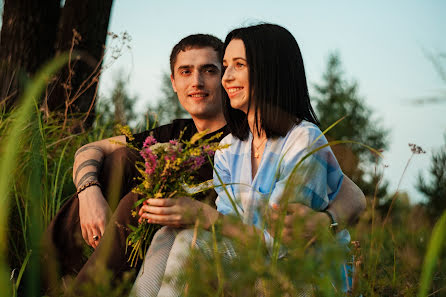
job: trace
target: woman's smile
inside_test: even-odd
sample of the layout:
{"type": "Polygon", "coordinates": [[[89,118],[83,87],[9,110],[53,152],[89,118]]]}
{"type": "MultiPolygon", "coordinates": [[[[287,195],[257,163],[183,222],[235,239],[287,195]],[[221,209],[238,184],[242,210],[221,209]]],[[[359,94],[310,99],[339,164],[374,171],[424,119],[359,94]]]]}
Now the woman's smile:
{"type": "Polygon", "coordinates": [[[230,87],[226,89],[225,89],[227,93],[230,98],[237,96],[244,88],[242,87],[230,87]]]}
{"type": "Polygon", "coordinates": [[[241,110],[246,113],[248,109],[249,97],[249,76],[248,65],[246,57],[245,46],[242,40],[233,38],[227,46],[223,60],[223,66],[225,70],[222,80],[222,84],[228,95],[232,107],[241,110]]]}

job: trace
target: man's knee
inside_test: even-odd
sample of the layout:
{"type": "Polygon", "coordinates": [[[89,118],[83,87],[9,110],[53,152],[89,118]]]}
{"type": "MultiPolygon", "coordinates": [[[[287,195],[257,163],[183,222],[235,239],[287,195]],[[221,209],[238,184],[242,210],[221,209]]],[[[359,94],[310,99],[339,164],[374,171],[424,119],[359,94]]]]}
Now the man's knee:
{"type": "Polygon", "coordinates": [[[103,187],[104,195],[108,200],[112,197],[118,197],[118,201],[125,194],[131,191],[134,185],[134,177],[136,177],[138,173],[136,169],[135,164],[139,158],[138,153],[126,147],[125,147],[116,150],[105,158],[103,164],[100,174],[99,179],[103,187]]]}

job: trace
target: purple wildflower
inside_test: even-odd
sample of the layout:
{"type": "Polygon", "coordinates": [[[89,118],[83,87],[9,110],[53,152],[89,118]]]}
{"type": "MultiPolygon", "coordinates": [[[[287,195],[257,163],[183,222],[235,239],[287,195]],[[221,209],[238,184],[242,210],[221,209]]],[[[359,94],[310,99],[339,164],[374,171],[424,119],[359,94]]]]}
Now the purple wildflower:
{"type": "Polygon", "coordinates": [[[196,171],[194,170],[198,170],[205,162],[205,160],[204,156],[200,155],[201,156],[195,157],[193,159],[193,164],[191,166],[191,170],[196,171]]]}

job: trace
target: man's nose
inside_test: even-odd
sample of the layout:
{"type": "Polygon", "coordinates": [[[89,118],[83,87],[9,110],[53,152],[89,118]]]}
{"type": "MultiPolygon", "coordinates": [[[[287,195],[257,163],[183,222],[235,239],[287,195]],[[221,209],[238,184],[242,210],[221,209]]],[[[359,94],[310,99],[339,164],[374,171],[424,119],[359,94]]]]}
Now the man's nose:
{"type": "Polygon", "coordinates": [[[192,75],[192,82],[194,87],[202,87],[204,84],[203,76],[199,71],[195,71],[192,75]]]}

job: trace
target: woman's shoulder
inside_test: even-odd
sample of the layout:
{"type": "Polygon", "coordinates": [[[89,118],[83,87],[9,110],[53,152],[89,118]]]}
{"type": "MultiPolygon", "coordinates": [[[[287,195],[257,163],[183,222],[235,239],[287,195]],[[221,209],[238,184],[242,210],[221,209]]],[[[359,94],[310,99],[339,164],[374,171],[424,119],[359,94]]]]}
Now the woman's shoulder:
{"type": "Polygon", "coordinates": [[[298,142],[308,146],[316,140],[322,133],[318,126],[312,123],[305,120],[303,120],[291,128],[286,137],[286,142],[298,142]]]}
{"type": "Polygon", "coordinates": [[[230,144],[231,146],[244,143],[245,142],[241,140],[233,135],[233,134],[230,133],[224,137],[220,142],[220,144],[226,145],[224,144],[230,144]]]}

